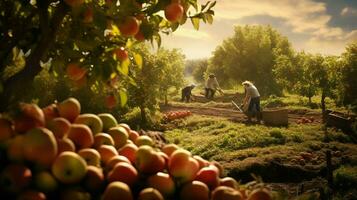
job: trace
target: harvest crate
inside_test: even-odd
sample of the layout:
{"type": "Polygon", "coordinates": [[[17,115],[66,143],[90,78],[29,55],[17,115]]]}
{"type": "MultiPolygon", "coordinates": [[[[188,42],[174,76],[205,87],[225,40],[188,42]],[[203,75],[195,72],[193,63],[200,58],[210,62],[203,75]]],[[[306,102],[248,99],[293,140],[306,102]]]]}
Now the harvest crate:
{"type": "Polygon", "coordinates": [[[266,110],[262,111],[262,118],[264,122],[264,124],[274,126],[287,126],[288,124],[288,110],[286,109],[275,109],[273,110],[266,110]]]}

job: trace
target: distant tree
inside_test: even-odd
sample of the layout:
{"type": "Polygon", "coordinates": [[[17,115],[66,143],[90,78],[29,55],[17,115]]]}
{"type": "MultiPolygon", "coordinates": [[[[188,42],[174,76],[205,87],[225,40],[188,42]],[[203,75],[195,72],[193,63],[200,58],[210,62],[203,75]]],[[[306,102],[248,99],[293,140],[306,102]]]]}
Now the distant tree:
{"type": "Polygon", "coordinates": [[[342,73],[342,79],[343,97],[343,101],[342,99],[343,104],[348,105],[354,105],[356,110],[357,110],[357,77],[357,41],[353,42],[355,43],[352,43],[346,47],[346,51],[342,54],[342,60],[343,64],[342,73]]]}
{"type": "Polygon", "coordinates": [[[192,73],[194,80],[199,83],[203,83],[205,79],[204,79],[206,71],[207,71],[208,65],[208,60],[206,59],[198,59],[200,60],[196,60],[194,69],[192,73]]]}

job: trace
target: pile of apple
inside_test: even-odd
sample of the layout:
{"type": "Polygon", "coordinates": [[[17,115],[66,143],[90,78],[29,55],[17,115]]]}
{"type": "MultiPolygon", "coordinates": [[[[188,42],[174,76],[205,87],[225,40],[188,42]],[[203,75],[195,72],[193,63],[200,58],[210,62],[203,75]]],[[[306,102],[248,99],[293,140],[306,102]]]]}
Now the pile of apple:
{"type": "Polygon", "coordinates": [[[315,121],[313,117],[301,117],[301,118],[297,120],[297,124],[301,124],[312,123],[315,121]]]}
{"type": "Polygon", "coordinates": [[[187,110],[182,110],[180,111],[171,111],[164,114],[164,119],[170,121],[177,119],[184,118],[188,116],[192,115],[191,111],[187,110]]]}
{"type": "Polygon", "coordinates": [[[110,114],[106,113],[98,114],[81,114],[80,103],[74,98],[70,98],[59,103],[50,105],[42,109],[34,104],[21,104],[17,114],[13,117],[0,117],[0,199],[38,200],[51,199],[85,200],[94,199],[110,200],[114,199],[127,200],[157,200],[170,199],[193,200],[232,200],[239,199],[260,200],[271,199],[271,192],[262,187],[251,189],[244,188],[238,185],[235,179],[228,177],[223,177],[223,169],[218,162],[205,160],[174,144],[166,144],[160,149],[156,148],[151,137],[144,135],[140,135],[126,124],[120,123],[110,114]]]}

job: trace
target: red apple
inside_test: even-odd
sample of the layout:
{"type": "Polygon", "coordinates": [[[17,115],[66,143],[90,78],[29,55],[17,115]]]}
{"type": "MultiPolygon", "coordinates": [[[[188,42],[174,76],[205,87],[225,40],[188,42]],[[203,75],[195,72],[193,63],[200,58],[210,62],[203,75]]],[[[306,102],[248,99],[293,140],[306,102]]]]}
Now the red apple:
{"type": "Polygon", "coordinates": [[[222,186],[220,186],[216,188],[212,191],[212,194],[211,199],[214,200],[242,200],[243,198],[242,194],[237,190],[230,187],[222,186]]]}
{"type": "Polygon", "coordinates": [[[128,54],[127,49],[126,51],[124,47],[120,47],[116,49],[113,51],[113,52],[116,57],[119,61],[123,61],[128,59],[128,54]]]}
{"type": "Polygon", "coordinates": [[[153,188],[146,188],[142,190],[139,194],[137,200],[164,200],[164,198],[161,193],[157,190],[153,188]]]}
{"type": "Polygon", "coordinates": [[[122,35],[126,37],[130,36],[134,36],[139,30],[139,22],[135,17],[131,16],[127,16],[119,25],[119,29],[122,35]]]}
{"type": "Polygon", "coordinates": [[[169,174],[161,172],[156,173],[158,174],[152,175],[147,179],[147,185],[150,187],[157,189],[163,196],[167,197],[171,197],[174,195],[175,191],[175,183],[173,179],[169,174]]]}
{"type": "Polygon", "coordinates": [[[189,182],[184,185],[183,186],[180,193],[180,199],[189,200],[209,200],[209,194],[210,192],[208,187],[203,183],[199,181],[192,181],[194,182],[189,182]]]}
{"type": "Polygon", "coordinates": [[[116,200],[120,198],[120,200],[133,200],[133,196],[131,191],[128,185],[125,183],[119,181],[115,181],[115,182],[110,183],[106,188],[102,197],[102,200],[116,200]]]}
{"type": "Polygon", "coordinates": [[[195,180],[196,180],[200,181],[204,183],[212,190],[218,186],[219,184],[219,177],[217,171],[217,170],[212,167],[208,166],[209,167],[204,167],[198,171],[195,180]]]}
{"type": "Polygon", "coordinates": [[[75,152],[76,150],[76,149],[75,145],[71,139],[67,138],[63,138],[61,139],[57,139],[58,153],[57,153],[58,155],[63,152],[66,151],[70,151],[75,152]]]}
{"type": "Polygon", "coordinates": [[[70,63],[67,65],[66,72],[66,73],[70,80],[75,81],[79,80],[83,77],[84,77],[87,72],[88,71],[84,68],[82,68],[78,65],[80,64],[74,63],[70,63]]]}
{"type": "Polygon", "coordinates": [[[110,109],[114,108],[115,107],[117,103],[116,99],[114,95],[109,95],[105,97],[105,106],[110,109]]]}
{"type": "Polygon", "coordinates": [[[20,103],[19,113],[15,116],[14,121],[14,125],[15,131],[20,133],[25,132],[33,128],[38,127],[44,127],[45,123],[45,119],[43,111],[35,104],[20,103]]]}
{"type": "Polygon", "coordinates": [[[116,149],[115,148],[115,147],[108,145],[102,145],[97,149],[101,157],[102,162],[106,165],[109,161],[112,158],[117,155],[118,155],[118,153],[116,149]]]}
{"type": "Polygon", "coordinates": [[[81,124],[72,124],[68,133],[68,138],[72,140],[75,145],[77,150],[91,147],[94,143],[94,138],[91,130],[87,125],[81,124]]]}
{"type": "Polygon", "coordinates": [[[270,191],[264,188],[260,188],[253,190],[249,195],[247,200],[272,200],[272,196],[270,191]]]}
{"type": "Polygon", "coordinates": [[[180,147],[175,144],[167,144],[162,147],[162,152],[163,152],[169,156],[170,157],[173,152],[180,148],[180,147]]]}
{"type": "Polygon", "coordinates": [[[131,163],[134,163],[136,159],[136,153],[138,149],[138,147],[134,144],[127,144],[125,145],[121,148],[118,150],[120,156],[121,155],[122,155],[126,157],[130,160],[131,163]]]}
{"type": "Polygon", "coordinates": [[[69,131],[71,125],[69,121],[66,119],[62,117],[57,117],[55,118],[54,118],[47,123],[47,128],[52,131],[52,132],[56,138],[63,138],[69,131]]]}
{"type": "Polygon", "coordinates": [[[127,157],[121,155],[117,155],[113,157],[112,157],[105,166],[105,171],[108,172],[112,170],[116,164],[121,162],[125,162],[129,164],[131,164],[131,163],[127,157]]]}
{"type": "Polygon", "coordinates": [[[179,149],[172,153],[169,160],[168,167],[169,172],[179,183],[183,183],[194,180],[199,169],[199,165],[197,161],[191,157],[191,153],[186,150],[182,149],[179,149]]]}
{"type": "Polygon", "coordinates": [[[19,192],[30,184],[32,178],[32,174],[31,170],[27,167],[23,165],[19,164],[10,164],[5,167],[2,172],[0,176],[0,188],[8,192],[10,192],[14,193],[19,192]]]}
{"type": "Polygon", "coordinates": [[[166,19],[171,22],[176,22],[180,21],[183,16],[184,10],[182,5],[178,3],[171,3],[167,7],[166,6],[164,11],[166,19]]]}
{"type": "Polygon", "coordinates": [[[74,121],[80,113],[81,109],[81,107],[79,101],[76,99],[71,97],[59,103],[57,106],[58,111],[60,116],[65,118],[71,122],[75,122],[74,121]]]}
{"type": "Polygon", "coordinates": [[[88,191],[101,191],[103,188],[104,190],[105,178],[103,172],[104,171],[100,168],[95,166],[87,166],[87,172],[83,180],[84,186],[88,191]]]}
{"type": "Polygon", "coordinates": [[[129,186],[133,186],[134,184],[138,179],[138,173],[134,166],[131,165],[131,164],[124,162],[118,162],[114,167],[108,174],[108,176],[107,178],[109,182],[120,181],[125,183],[129,185],[129,186]]]}
{"type": "Polygon", "coordinates": [[[234,189],[238,189],[239,185],[238,187],[238,183],[234,178],[230,177],[223,177],[225,178],[221,178],[219,182],[220,187],[221,186],[225,186],[230,187],[234,189]]]}
{"type": "Polygon", "coordinates": [[[92,8],[88,8],[88,10],[87,8],[83,14],[83,22],[86,23],[92,23],[93,21],[93,10],[92,8]]]}
{"type": "Polygon", "coordinates": [[[57,109],[57,105],[53,103],[43,108],[42,109],[43,112],[45,117],[45,121],[47,122],[53,119],[54,118],[59,117],[59,114],[57,109]]]}

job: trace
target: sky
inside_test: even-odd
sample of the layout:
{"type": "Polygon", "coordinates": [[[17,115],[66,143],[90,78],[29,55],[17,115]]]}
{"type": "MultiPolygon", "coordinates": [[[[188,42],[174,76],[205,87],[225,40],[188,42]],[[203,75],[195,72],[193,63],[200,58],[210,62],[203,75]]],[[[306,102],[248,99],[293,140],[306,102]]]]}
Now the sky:
{"type": "MultiPolygon", "coordinates": [[[[233,35],[233,27],[239,25],[269,25],[276,29],[283,35],[287,37],[295,50],[316,53],[320,53],[326,55],[339,55],[344,51],[347,44],[357,40],[357,0],[216,0],[214,21],[212,25],[205,24],[201,22],[199,31],[195,31],[190,21],[169,36],[163,36],[163,46],[167,48],[181,48],[187,59],[209,58],[217,46],[221,44],[224,39],[233,35]]],[[[206,0],[199,0],[199,2],[206,2],[206,0]]]]}

